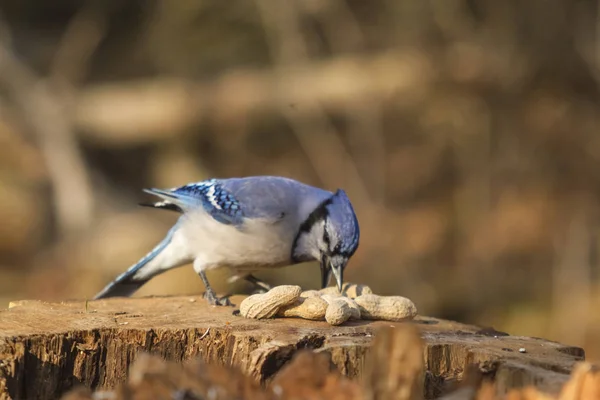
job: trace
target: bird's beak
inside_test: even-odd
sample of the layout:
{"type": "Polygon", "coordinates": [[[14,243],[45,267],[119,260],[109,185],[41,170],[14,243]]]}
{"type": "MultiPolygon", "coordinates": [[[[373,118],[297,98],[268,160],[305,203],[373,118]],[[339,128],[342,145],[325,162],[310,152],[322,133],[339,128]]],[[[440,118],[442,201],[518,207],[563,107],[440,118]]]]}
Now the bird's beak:
{"type": "Polygon", "coordinates": [[[331,270],[330,266],[331,264],[329,259],[326,255],[322,255],[320,266],[321,272],[321,289],[326,288],[329,284],[331,277],[331,270]]]}
{"type": "Polygon", "coordinates": [[[344,264],[335,265],[330,261],[329,260],[330,269],[328,270],[332,271],[335,277],[338,289],[340,293],[342,292],[343,278],[344,264]]]}
{"type": "Polygon", "coordinates": [[[340,263],[339,258],[335,257],[333,259],[328,256],[324,254],[321,257],[321,261],[320,265],[321,271],[321,288],[324,288],[328,286],[331,278],[332,272],[335,277],[337,286],[340,293],[342,292],[343,280],[343,274],[345,265],[348,260],[341,261],[340,263]]]}

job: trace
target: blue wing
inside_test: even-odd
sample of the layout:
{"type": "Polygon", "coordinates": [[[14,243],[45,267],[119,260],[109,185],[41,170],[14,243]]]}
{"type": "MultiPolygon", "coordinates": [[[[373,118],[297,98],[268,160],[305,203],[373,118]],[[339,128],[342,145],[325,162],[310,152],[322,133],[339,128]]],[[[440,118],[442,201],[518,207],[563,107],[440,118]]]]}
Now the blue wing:
{"type": "MultiPolygon", "coordinates": [[[[167,202],[179,207],[183,212],[188,211],[200,206],[216,220],[224,224],[239,225],[242,223],[245,216],[241,205],[233,195],[221,185],[220,181],[213,179],[190,184],[168,190],[156,189],[145,189],[146,192],[160,197],[167,202]]],[[[161,202],[161,207],[164,208],[164,202],[161,202]]]]}

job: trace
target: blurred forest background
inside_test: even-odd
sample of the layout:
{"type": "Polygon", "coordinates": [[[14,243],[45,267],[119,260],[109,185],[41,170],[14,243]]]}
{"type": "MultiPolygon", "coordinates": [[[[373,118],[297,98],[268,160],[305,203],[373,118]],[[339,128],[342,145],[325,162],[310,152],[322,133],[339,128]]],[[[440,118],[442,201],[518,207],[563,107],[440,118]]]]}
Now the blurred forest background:
{"type": "MultiPolygon", "coordinates": [[[[590,359],[600,359],[600,212],[600,134],[599,130],[600,22],[597,0],[369,0],[253,0],[249,1],[155,0],[42,1],[4,0],[0,2],[0,307],[10,300],[29,298],[52,300],[90,297],[154,246],[175,220],[176,214],[138,207],[146,199],[142,187],[171,187],[208,178],[271,174],[287,176],[329,189],[345,188],[354,203],[361,226],[361,245],[347,269],[347,280],[368,284],[380,294],[402,294],[416,301],[420,313],[486,325],[515,334],[541,336],[584,347],[590,359]]],[[[200,293],[204,287],[189,266],[152,280],[138,295],[200,293]]],[[[319,280],[317,264],[262,274],[272,284],[288,282],[316,288],[319,280]]],[[[225,273],[212,274],[219,292],[228,290],[225,273]]]]}

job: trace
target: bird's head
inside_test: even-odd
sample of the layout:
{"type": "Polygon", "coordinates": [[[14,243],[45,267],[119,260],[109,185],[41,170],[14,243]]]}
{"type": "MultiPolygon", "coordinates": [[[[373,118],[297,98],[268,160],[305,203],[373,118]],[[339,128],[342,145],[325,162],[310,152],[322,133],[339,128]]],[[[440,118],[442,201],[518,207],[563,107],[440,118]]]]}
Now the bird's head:
{"type": "Polygon", "coordinates": [[[310,215],[300,228],[294,251],[294,257],[304,257],[309,256],[313,259],[319,260],[321,265],[321,286],[326,287],[329,283],[332,273],[335,277],[338,289],[342,291],[343,273],[347,263],[358,247],[360,234],[358,221],[350,201],[345,192],[339,188],[332,196],[321,203],[310,215]]]}

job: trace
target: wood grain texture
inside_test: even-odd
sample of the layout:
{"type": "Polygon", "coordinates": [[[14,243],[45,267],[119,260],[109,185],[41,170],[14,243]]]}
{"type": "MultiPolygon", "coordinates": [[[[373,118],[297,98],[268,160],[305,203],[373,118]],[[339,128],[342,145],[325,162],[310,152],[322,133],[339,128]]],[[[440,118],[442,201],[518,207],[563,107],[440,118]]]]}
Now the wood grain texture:
{"type": "MultiPolygon", "coordinates": [[[[110,389],[125,381],[129,367],[140,354],[147,352],[177,362],[198,358],[206,362],[237,367],[256,382],[269,384],[277,373],[299,350],[306,349],[328,354],[336,368],[347,378],[362,377],[367,354],[378,328],[408,324],[417,328],[424,344],[423,351],[425,397],[432,398],[440,395],[449,384],[460,379],[469,365],[475,364],[482,373],[493,378],[501,391],[530,384],[552,393],[557,393],[568,379],[574,363],[583,359],[583,350],[540,339],[510,336],[491,330],[433,318],[418,317],[411,323],[394,323],[379,321],[353,321],[334,328],[326,323],[292,318],[264,320],[249,320],[233,314],[234,308],[208,306],[201,297],[184,297],[112,299],[88,302],[77,301],[56,303],[25,301],[11,303],[11,308],[0,312],[0,399],[45,399],[58,398],[66,391],[79,383],[98,391],[110,389]],[[526,348],[526,353],[520,353],[519,348],[526,348]]],[[[242,297],[233,297],[232,302],[239,304],[242,297]]]]}

